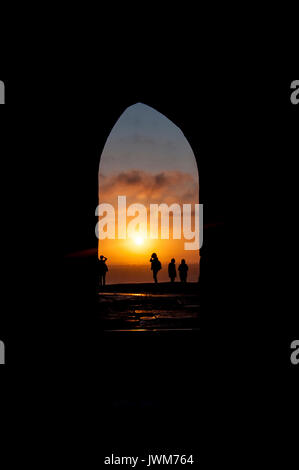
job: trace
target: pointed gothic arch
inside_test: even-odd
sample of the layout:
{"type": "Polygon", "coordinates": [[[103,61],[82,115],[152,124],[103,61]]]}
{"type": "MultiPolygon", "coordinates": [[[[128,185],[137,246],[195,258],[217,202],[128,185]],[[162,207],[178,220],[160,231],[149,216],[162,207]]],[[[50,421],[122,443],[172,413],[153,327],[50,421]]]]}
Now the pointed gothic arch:
{"type": "MultiPolygon", "coordinates": [[[[111,131],[104,146],[100,159],[99,172],[99,203],[107,203],[117,207],[117,196],[126,195],[127,205],[134,203],[147,204],[155,204],[166,203],[170,205],[176,202],[182,205],[199,203],[199,178],[197,161],[189,143],[180,128],[164,115],[153,108],[142,103],[136,103],[126,108],[116,122],[111,131]]],[[[166,264],[174,255],[180,262],[180,258],[186,258],[192,267],[190,280],[197,281],[199,276],[199,252],[192,253],[183,249],[184,240],[160,240],[156,244],[144,237],[146,242],[140,238],[134,243],[127,243],[123,240],[98,240],[98,255],[102,253],[109,258],[111,266],[124,266],[134,264],[138,265],[135,278],[129,277],[128,282],[138,282],[140,275],[146,276],[146,271],[142,273],[141,264],[147,266],[151,251],[160,251],[160,257],[165,268],[161,280],[168,280],[166,264]]],[[[117,276],[109,282],[119,282],[117,276]]],[[[151,275],[148,271],[148,280],[151,281],[151,275]]],[[[115,218],[117,223],[118,217],[116,213],[115,218]]]]}

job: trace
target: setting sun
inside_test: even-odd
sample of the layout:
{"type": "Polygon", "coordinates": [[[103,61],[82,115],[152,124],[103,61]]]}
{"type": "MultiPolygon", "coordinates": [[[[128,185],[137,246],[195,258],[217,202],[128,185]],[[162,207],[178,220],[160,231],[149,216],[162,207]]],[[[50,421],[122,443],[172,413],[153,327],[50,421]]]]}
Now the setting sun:
{"type": "Polygon", "coordinates": [[[135,236],[133,240],[136,245],[142,245],[144,242],[144,238],[141,236],[135,236]]]}

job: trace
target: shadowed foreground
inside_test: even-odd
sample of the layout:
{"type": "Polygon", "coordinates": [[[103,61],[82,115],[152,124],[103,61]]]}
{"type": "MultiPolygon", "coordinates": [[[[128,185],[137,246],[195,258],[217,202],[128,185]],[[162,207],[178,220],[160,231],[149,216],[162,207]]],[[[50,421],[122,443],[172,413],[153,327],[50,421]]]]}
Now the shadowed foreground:
{"type": "Polygon", "coordinates": [[[198,290],[199,286],[197,283],[187,284],[174,284],[166,283],[152,284],[126,284],[112,285],[101,287],[98,298],[100,319],[103,328],[106,332],[119,331],[158,331],[162,330],[165,332],[174,329],[191,329],[198,328],[199,308],[199,295],[198,290]]]}
{"type": "MultiPolygon", "coordinates": [[[[73,358],[73,351],[78,351],[78,340],[81,348],[76,359],[83,364],[84,373],[78,386],[88,390],[87,414],[93,417],[96,427],[104,433],[101,448],[104,454],[122,449],[125,454],[143,449],[172,449],[176,452],[186,453],[188,448],[194,452],[198,445],[198,435],[193,428],[199,426],[199,414],[203,384],[199,372],[202,345],[201,332],[202,316],[199,323],[199,311],[202,302],[200,283],[134,283],[109,285],[99,288],[97,265],[97,260],[87,259],[66,259],[65,264],[64,282],[65,302],[65,334],[74,339],[74,346],[70,351],[70,358],[73,358]]],[[[99,452],[99,443],[97,434],[92,434],[95,449],[99,452]]]]}

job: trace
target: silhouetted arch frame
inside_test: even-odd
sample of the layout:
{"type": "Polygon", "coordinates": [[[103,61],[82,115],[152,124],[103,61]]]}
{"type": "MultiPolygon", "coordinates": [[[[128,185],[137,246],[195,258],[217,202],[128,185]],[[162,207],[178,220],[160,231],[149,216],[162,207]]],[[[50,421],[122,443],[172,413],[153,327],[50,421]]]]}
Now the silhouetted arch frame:
{"type": "MultiPolygon", "coordinates": [[[[150,107],[164,116],[172,122],[175,126],[179,128],[188,142],[192,150],[196,163],[197,167],[198,185],[199,189],[198,200],[200,203],[200,191],[201,187],[199,157],[199,153],[197,148],[192,145],[192,136],[188,134],[187,130],[182,122],[177,122],[178,113],[175,109],[175,105],[173,105],[173,110],[169,110],[167,106],[164,106],[157,103],[156,102],[139,100],[140,101],[129,102],[119,108],[120,109],[119,113],[116,109],[113,109],[111,113],[107,119],[107,127],[108,129],[106,138],[101,147],[99,154],[100,154],[98,162],[98,172],[99,168],[101,159],[105,145],[114,127],[117,123],[120,118],[126,110],[130,107],[140,103],[150,107]]],[[[97,182],[97,198],[99,193],[99,187],[97,182]]],[[[183,115],[182,118],[183,121],[183,115]]]]}

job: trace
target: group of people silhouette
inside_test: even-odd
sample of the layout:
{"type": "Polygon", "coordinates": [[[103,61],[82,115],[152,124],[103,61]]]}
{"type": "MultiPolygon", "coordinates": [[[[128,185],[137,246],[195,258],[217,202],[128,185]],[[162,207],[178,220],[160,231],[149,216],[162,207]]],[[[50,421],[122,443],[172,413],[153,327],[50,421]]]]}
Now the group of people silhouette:
{"type": "MultiPolygon", "coordinates": [[[[156,253],[152,253],[150,260],[151,265],[151,269],[153,272],[153,276],[155,284],[156,283],[158,282],[157,277],[158,272],[162,269],[162,267],[161,262],[160,262],[156,253]]],[[[186,263],[185,259],[182,259],[178,269],[180,280],[180,281],[184,283],[187,282],[188,266],[186,263]]],[[[176,259],[172,258],[171,261],[168,266],[168,273],[171,283],[175,282],[175,277],[176,279],[177,275],[175,260],[176,259]]]]}
{"type": "MultiPolygon", "coordinates": [[[[99,261],[99,272],[100,286],[105,286],[106,276],[107,271],[108,273],[108,267],[106,263],[107,259],[105,256],[101,255],[99,261]]],[[[151,269],[153,273],[153,278],[155,283],[158,283],[157,274],[162,268],[161,263],[156,253],[152,253],[150,260],[151,265],[151,269]]],[[[182,259],[178,269],[180,280],[183,284],[187,282],[188,269],[188,265],[186,263],[185,259],[182,259]]],[[[168,273],[171,283],[175,282],[177,275],[175,260],[176,259],[172,258],[168,266],[168,273]]]]}

